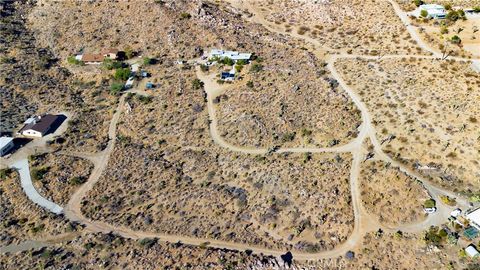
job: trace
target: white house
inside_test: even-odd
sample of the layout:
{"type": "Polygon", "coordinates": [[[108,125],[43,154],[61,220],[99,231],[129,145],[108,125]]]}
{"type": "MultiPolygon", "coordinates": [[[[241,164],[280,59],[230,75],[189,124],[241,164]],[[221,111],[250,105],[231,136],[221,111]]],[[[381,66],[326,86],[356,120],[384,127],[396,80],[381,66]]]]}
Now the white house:
{"type": "Polygon", "coordinates": [[[220,58],[225,58],[227,57],[235,61],[243,60],[247,61],[250,60],[250,59],[252,55],[251,53],[240,53],[236,51],[227,51],[215,49],[214,49],[210,51],[209,58],[219,57],[220,58]]]}
{"type": "Polygon", "coordinates": [[[477,208],[477,209],[466,214],[466,217],[470,224],[471,225],[477,229],[480,230],[480,208],[477,208]]]}
{"type": "Polygon", "coordinates": [[[0,156],[4,156],[5,155],[14,147],[13,138],[11,137],[0,137],[0,156]]]}
{"type": "MultiPolygon", "coordinates": [[[[436,4],[423,4],[425,5],[420,5],[418,13],[420,13],[417,15],[420,15],[421,11],[424,10],[428,12],[427,18],[440,19],[445,19],[447,15],[446,8],[445,10],[444,6],[436,4]]],[[[421,16],[416,16],[419,17],[421,16]]]]}
{"type": "Polygon", "coordinates": [[[478,257],[480,254],[478,250],[472,245],[469,245],[465,250],[466,253],[469,257],[474,258],[478,257]]]}
{"type": "Polygon", "coordinates": [[[34,137],[42,137],[48,133],[52,128],[59,118],[57,115],[45,114],[46,115],[30,118],[26,120],[24,127],[18,132],[21,134],[25,136],[34,137]]]}

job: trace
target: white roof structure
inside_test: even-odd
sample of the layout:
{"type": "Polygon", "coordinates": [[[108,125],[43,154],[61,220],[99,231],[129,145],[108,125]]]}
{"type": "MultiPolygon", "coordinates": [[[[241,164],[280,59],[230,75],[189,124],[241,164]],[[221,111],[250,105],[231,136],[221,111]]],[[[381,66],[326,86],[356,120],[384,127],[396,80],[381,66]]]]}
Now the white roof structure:
{"type": "Polygon", "coordinates": [[[76,54],[75,59],[81,61],[83,57],[83,55],[79,54],[81,55],[77,55],[76,54]]]}
{"type": "Polygon", "coordinates": [[[236,51],[226,51],[215,49],[211,50],[209,57],[218,57],[222,58],[227,57],[235,61],[242,60],[248,60],[251,58],[252,54],[250,53],[240,53],[236,51]]]}
{"type": "Polygon", "coordinates": [[[13,138],[11,137],[0,137],[0,149],[2,149],[6,146],[10,144],[13,140],[13,138]]]}
{"type": "Polygon", "coordinates": [[[477,208],[477,209],[467,214],[466,213],[466,218],[469,220],[470,224],[476,228],[476,229],[480,230],[480,208],[477,208]]]}
{"type": "Polygon", "coordinates": [[[444,6],[436,4],[424,4],[419,7],[419,10],[426,10],[428,13],[428,17],[431,18],[445,18],[446,14],[446,10],[445,10],[444,6]]]}
{"type": "Polygon", "coordinates": [[[138,72],[139,71],[140,65],[138,64],[132,64],[131,67],[131,71],[134,72],[138,72]]]}
{"type": "Polygon", "coordinates": [[[465,247],[465,251],[469,257],[473,258],[479,256],[480,254],[476,248],[474,246],[470,245],[466,248],[465,247]]]}

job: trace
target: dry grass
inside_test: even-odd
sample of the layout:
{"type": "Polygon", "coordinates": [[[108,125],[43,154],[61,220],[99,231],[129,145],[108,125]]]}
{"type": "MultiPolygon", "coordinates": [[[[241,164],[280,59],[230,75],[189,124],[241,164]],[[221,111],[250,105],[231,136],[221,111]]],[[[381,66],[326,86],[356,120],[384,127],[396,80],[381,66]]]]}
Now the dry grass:
{"type": "Polygon", "coordinates": [[[441,185],[457,191],[479,192],[478,172],[480,165],[476,158],[479,154],[479,124],[477,119],[479,112],[478,102],[480,95],[477,90],[480,85],[480,76],[472,70],[468,63],[448,61],[405,59],[400,61],[387,59],[379,62],[356,60],[342,60],[336,65],[349,83],[363,98],[371,113],[380,140],[384,140],[383,149],[397,160],[412,167],[441,185]]]}
{"type": "Polygon", "coordinates": [[[380,161],[369,161],[363,165],[360,179],[362,200],[367,210],[380,220],[381,224],[392,225],[397,225],[421,221],[425,217],[422,206],[424,201],[429,197],[418,182],[413,178],[401,172],[398,168],[392,167],[380,161]]]}

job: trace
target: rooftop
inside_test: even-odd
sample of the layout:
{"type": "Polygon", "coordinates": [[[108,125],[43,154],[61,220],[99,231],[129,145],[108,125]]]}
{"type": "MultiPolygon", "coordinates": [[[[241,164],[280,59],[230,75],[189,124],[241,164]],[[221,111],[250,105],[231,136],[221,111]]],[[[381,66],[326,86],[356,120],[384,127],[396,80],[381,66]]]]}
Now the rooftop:
{"type": "Polygon", "coordinates": [[[0,137],[0,148],[2,148],[9,144],[9,143],[13,141],[13,138],[11,137],[0,137]]]}
{"type": "Polygon", "coordinates": [[[83,62],[102,62],[104,60],[104,56],[101,54],[83,54],[82,59],[83,62]]]}
{"type": "Polygon", "coordinates": [[[57,115],[45,114],[45,115],[38,118],[34,121],[26,125],[19,131],[22,132],[26,130],[33,130],[42,133],[46,133],[55,122],[57,121],[58,117],[57,115]]]}

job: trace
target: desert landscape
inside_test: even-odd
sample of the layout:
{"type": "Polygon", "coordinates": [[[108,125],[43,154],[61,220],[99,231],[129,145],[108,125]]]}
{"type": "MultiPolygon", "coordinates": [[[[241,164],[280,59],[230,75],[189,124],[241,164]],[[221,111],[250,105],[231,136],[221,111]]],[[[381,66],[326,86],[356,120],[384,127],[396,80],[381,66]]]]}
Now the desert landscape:
{"type": "Polygon", "coordinates": [[[215,1],[76,1],[1,1],[0,67],[4,70],[0,78],[0,202],[2,209],[0,244],[0,269],[118,269],[480,269],[480,223],[480,117],[480,59],[478,54],[480,5],[477,0],[441,1],[380,0],[278,1],[235,0],[215,1]]]}

